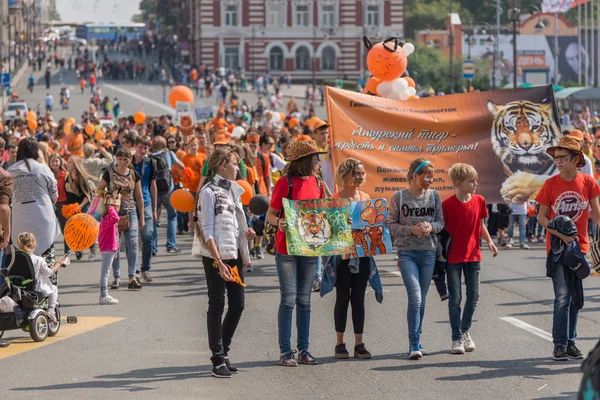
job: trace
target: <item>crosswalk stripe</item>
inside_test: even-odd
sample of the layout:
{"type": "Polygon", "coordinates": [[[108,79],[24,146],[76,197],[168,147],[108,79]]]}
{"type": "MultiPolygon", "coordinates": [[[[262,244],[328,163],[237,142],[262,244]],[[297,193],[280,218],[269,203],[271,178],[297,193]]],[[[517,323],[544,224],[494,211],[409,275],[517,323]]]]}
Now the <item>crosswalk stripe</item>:
{"type": "Polygon", "coordinates": [[[502,320],[527,331],[535,335],[551,342],[553,341],[551,334],[545,331],[518,319],[513,317],[498,317],[502,320]]]}

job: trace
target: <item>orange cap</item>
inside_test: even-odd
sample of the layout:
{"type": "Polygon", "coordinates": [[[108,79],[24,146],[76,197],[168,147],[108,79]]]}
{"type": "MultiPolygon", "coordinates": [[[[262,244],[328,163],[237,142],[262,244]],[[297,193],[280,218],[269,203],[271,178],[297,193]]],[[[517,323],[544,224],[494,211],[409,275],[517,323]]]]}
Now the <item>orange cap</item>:
{"type": "Polygon", "coordinates": [[[315,132],[319,129],[324,127],[328,127],[331,125],[326,122],[320,119],[314,123],[312,128],[313,130],[313,132],[315,132]]]}
{"type": "Polygon", "coordinates": [[[584,134],[584,140],[590,143],[594,142],[593,141],[593,140],[590,134],[589,133],[585,133],[587,134],[584,134]]]}
{"type": "Polygon", "coordinates": [[[230,140],[228,134],[218,133],[215,136],[215,141],[214,139],[213,145],[228,145],[230,140]]]}
{"type": "Polygon", "coordinates": [[[300,135],[296,138],[296,142],[307,141],[309,141],[313,139],[308,135],[300,135]]]}
{"type": "Polygon", "coordinates": [[[569,137],[571,137],[577,140],[583,141],[584,140],[584,136],[582,132],[579,130],[575,129],[570,132],[569,137]]]}

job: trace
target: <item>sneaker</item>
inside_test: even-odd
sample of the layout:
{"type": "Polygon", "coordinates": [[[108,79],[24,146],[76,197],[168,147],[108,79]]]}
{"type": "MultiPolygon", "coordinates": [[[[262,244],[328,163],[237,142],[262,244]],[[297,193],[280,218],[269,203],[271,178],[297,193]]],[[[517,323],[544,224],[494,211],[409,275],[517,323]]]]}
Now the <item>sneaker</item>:
{"type": "Polygon", "coordinates": [[[76,258],[78,261],[82,259],[83,255],[83,252],[76,252],[75,255],[76,253],[76,258]]]}
{"type": "Polygon", "coordinates": [[[567,346],[561,345],[555,345],[552,357],[554,361],[566,361],[569,359],[569,355],[567,351],[567,346]]]}
{"type": "Polygon", "coordinates": [[[152,251],[152,256],[156,256],[157,255],[157,251],[152,250],[154,251],[152,251]]]}
{"type": "Polygon", "coordinates": [[[300,364],[311,365],[317,365],[318,361],[307,351],[301,351],[299,354],[298,361],[296,361],[300,364]]]}
{"type": "Polygon", "coordinates": [[[584,357],[582,353],[576,346],[574,343],[570,343],[569,345],[568,343],[567,350],[568,358],[574,360],[579,359],[583,359],[584,357]]]}
{"type": "Polygon", "coordinates": [[[356,345],[354,349],[354,357],[360,359],[369,359],[372,357],[370,352],[365,348],[364,343],[363,343],[356,345]]]}
{"type": "Polygon", "coordinates": [[[111,285],[111,289],[119,289],[120,287],[120,281],[119,279],[115,279],[111,285]]]}
{"type": "Polygon", "coordinates": [[[451,350],[453,354],[465,354],[465,349],[463,341],[463,339],[458,339],[460,340],[453,341],[452,346],[452,350],[451,350]]]}
{"type": "Polygon", "coordinates": [[[256,253],[254,249],[251,249],[249,253],[250,253],[250,258],[253,260],[257,259],[256,258],[256,253]]]}
{"type": "Polygon", "coordinates": [[[225,357],[225,363],[228,370],[233,374],[237,374],[239,371],[239,369],[233,366],[230,361],[228,357],[225,357]]]}
{"type": "Polygon", "coordinates": [[[296,367],[298,366],[298,362],[296,361],[295,356],[296,351],[291,351],[291,352],[284,354],[280,355],[279,364],[286,367],[296,367]]]}
{"type": "Polygon", "coordinates": [[[172,248],[167,249],[167,253],[173,254],[178,253],[182,252],[181,251],[180,249],[176,247],[172,247],[172,248]]]}
{"type": "Polygon", "coordinates": [[[90,253],[88,257],[88,261],[93,262],[96,260],[96,256],[95,253],[90,253]]]}
{"type": "Polygon", "coordinates": [[[538,244],[539,243],[545,242],[545,237],[541,235],[538,235],[537,240],[538,244]]]}
{"type": "Polygon", "coordinates": [[[527,244],[523,243],[520,244],[520,249],[524,250],[528,250],[529,248],[529,246],[527,244]]]}
{"type": "Polygon", "coordinates": [[[51,321],[55,323],[57,322],[56,313],[54,308],[49,308],[46,313],[47,313],[48,317],[51,321]]]}
{"type": "Polygon", "coordinates": [[[139,290],[143,288],[143,286],[136,280],[138,279],[133,279],[128,285],[128,289],[135,290],[139,290]]]}
{"type": "Polygon", "coordinates": [[[245,272],[253,272],[253,268],[252,265],[249,265],[245,267],[245,272]]]}
{"type": "Polygon", "coordinates": [[[337,359],[349,359],[349,354],[344,343],[335,346],[335,350],[334,357],[337,359]]]}
{"type": "Polygon", "coordinates": [[[423,356],[424,356],[428,355],[428,351],[420,344],[419,345],[419,349],[421,352],[423,356]]]}
{"type": "Polygon", "coordinates": [[[423,354],[422,353],[418,344],[414,345],[411,345],[408,358],[411,360],[419,360],[421,359],[423,354]]]}
{"type": "Polygon", "coordinates": [[[149,283],[153,282],[153,278],[151,276],[149,271],[144,271],[146,272],[142,272],[142,275],[141,273],[142,278],[145,283],[149,283]]]}
{"type": "Polygon", "coordinates": [[[108,295],[104,297],[102,296],[100,296],[99,300],[99,304],[102,305],[112,305],[117,304],[120,302],[118,300],[109,295],[108,295]]]}
{"type": "Polygon", "coordinates": [[[185,233],[182,231],[177,231],[177,235],[182,235],[185,233]]]}
{"type": "Polygon", "coordinates": [[[449,294],[445,294],[440,296],[441,301],[443,301],[448,300],[449,296],[449,294]]]}
{"type": "Polygon", "coordinates": [[[499,239],[499,243],[500,247],[506,247],[507,245],[507,244],[506,240],[502,240],[501,242],[499,239]]]}
{"type": "Polygon", "coordinates": [[[212,376],[218,378],[232,378],[232,374],[230,370],[227,368],[226,364],[222,364],[218,366],[214,366],[212,370],[212,376]]]}
{"type": "Polygon", "coordinates": [[[470,352],[474,351],[476,347],[474,342],[469,333],[470,332],[465,332],[463,336],[464,346],[464,348],[466,352],[470,352]]]}
{"type": "Polygon", "coordinates": [[[262,247],[258,247],[257,249],[256,247],[256,255],[257,259],[263,259],[265,258],[264,254],[262,250],[262,247]]]}
{"type": "Polygon", "coordinates": [[[319,292],[321,287],[321,278],[318,278],[314,280],[312,292],[319,292]]]}
{"type": "Polygon", "coordinates": [[[506,243],[505,247],[508,248],[512,248],[514,245],[513,241],[509,241],[511,242],[506,243]]]}

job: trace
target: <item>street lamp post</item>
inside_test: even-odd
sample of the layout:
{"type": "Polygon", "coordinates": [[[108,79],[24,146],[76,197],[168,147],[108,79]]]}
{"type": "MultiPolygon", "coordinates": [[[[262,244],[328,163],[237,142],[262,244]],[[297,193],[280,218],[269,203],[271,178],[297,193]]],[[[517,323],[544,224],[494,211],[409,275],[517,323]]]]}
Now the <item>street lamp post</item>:
{"type": "Polygon", "coordinates": [[[449,74],[448,76],[450,87],[449,93],[454,93],[453,76],[453,55],[454,39],[452,25],[452,0],[449,0],[448,22],[449,30],[449,74]]]}
{"type": "Polygon", "coordinates": [[[519,17],[520,11],[517,7],[517,0],[513,0],[513,7],[509,13],[509,19],[512,23],[513,48],[513,88],[517,88],[517,28],[517,24],[519,21],[519,17]]]}

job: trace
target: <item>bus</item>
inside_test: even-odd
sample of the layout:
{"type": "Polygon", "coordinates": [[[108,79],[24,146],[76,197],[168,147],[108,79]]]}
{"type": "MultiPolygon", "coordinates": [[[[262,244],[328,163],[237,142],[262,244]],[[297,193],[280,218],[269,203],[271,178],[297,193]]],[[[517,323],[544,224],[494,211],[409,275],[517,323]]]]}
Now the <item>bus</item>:
{"type": "Polygon", "coordinates": [[[85,39],[89,42],[98,41],[118,41],[120,37],[125,37],[127,41],[134,39],[141,39],[145,32],[146,26],[142,23],[122,23],[120,24],[87,24],[76,29],[76,35],[80,38],[85,39]]]}

